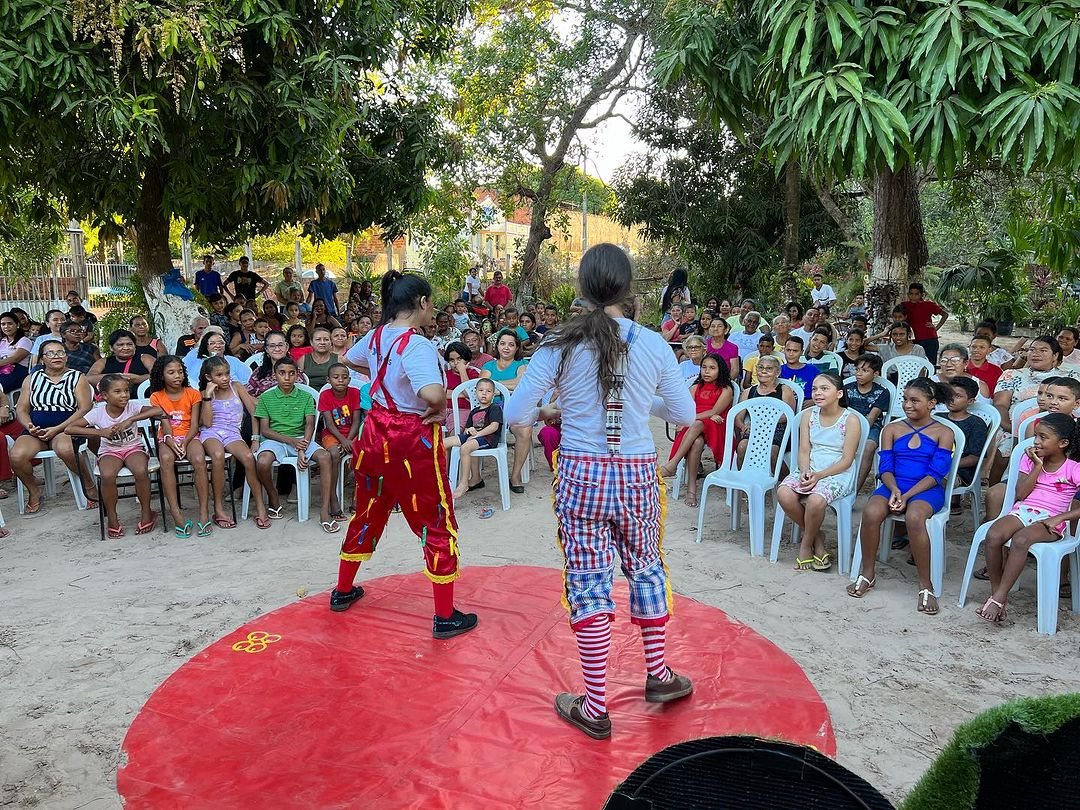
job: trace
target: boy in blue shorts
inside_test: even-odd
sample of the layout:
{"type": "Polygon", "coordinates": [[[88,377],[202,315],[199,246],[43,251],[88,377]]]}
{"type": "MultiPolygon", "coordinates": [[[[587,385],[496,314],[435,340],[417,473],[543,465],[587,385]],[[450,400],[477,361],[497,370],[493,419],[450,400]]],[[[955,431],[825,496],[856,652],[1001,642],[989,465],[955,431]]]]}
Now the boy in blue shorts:
{"type": "Polygon", "coordinates": [[[848,406],[866,417],[870,427],[858,476],[856,492],[861,488],[873,464],[885,416],[888,412],[891,404],[889,391],[874,380],[881,372],[883,363],[880,355],[867,353],[859,356],[855,363],[855,381],[844,386],[848,406]]]}
{"type": "Polygon", "coordinates": [[[313,462],[328,474],[321,486],[321,526],[327,534],[338,533],[339,525],[330,513],[330,500],[335,488],[331,485],[329,472],[331,465],[328,452],[313,440],[316,423],[315,401],[307,392],[296,388],[297,365],[291,357],[286,356],[275,362],[274,370],[278,385],[259,396],[254,412],[261,441],[257,448],[253,448],[257,461],[257,473],[269,500],[268,516],[276,521],[283,518],[280,497],[273,479],[273,465],[275,461],[280,464],[296,458],[298,470],[303,473],[313,462]]]}
{"type": "Polygon", "coordinates": [[[490,379],[485,378],[478,381],[475,388],[475,397],[478,404],[470,412],[466,421],[466,428],[459,435],[446,437],[443,441],[444,449],[460,447],[459,479],[454,494],[455,499],[462,497],[467,492],[484,486],[479,474],[479,464],[470,456],[475,451],[497,448],[501,441],[503,417],[502,405],[492,403],[497,391],[494,384],[490,379]]]}

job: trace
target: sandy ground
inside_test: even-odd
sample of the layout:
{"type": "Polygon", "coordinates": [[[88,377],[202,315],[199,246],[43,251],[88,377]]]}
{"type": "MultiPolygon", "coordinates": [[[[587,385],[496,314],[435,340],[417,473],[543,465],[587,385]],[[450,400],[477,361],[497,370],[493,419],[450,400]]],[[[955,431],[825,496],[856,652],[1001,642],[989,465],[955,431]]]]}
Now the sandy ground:
{"type": "MultiPolygon", "coordinates": [[[[114,786],[119,750],[129,724],[150,693],[192,654],[249,619],[296,599],[299,587],[315,592],[333,587],[338,539],[324,535],[315,522],[282,521],[263,533],[250,522],[233,531],[218,531],[212,539],[179,541],[163,533],[99,542],[96,512],[75,513],[65,481],[58,497],[33,518],[19,518],[13,498],[3,503],[12,537],[0,543],[0,806],[103,809],[121,806],[114,786]]],[[[719,497],[710,501],[704,543],[694,544],[695,510],[674,502],[669,510],[666,545],[675,590],[723,610],[771,639],[799,662],[828,704],[836,730],[840,761],[897,800],[911,787],[958,725],[980,711],[1008,699],[1075,690],[1080,620],[1064,611],[1054,638],[1035,634],[1034,575],[1027,573],[1004,628],[990,627],[973,613],[988,591],[980,582],[963,611],[954,604],[972,527],[969,515],[950,524],[948,567],[941,615],[932,618],[916,613],[916,573],[900,551],[880,570],[878,587],[862,602],[846,597],[840,575],[792,571],[793,547],[785,544],[778,566],[749,555],[746,530],[728,531],[728,511],[719,497]]],[[[525,495],[513,495],[513,509],[479,521],[480,507],[496,499],[467,496],[459,507],[464,565],[562,564],[554,537],[546,469],[536,474],[525,495]]],[[[362,578],[421,570],[417,543],[396,515],[376,558],[361,571],[362,578]]],[[[134,525],[134,501],[120,504],[125,522],[134,525]]],[[[693,661],[671,661],[675,667],[693,674],[693,661]]],[[[825,524],[834,549],[834,523],[825,524]]],[[[660,447],[668,446],[657,426],[660,447]]]]}

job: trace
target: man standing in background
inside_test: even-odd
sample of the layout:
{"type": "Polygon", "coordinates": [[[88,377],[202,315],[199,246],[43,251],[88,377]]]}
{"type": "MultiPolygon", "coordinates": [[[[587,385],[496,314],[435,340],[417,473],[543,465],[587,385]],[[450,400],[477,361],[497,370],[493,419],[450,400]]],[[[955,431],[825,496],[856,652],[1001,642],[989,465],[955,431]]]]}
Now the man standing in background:
{"type": "Polygon", "coordinates": [[[338,316],[338,307],[336,297],[338,289],[335,283],[331,280],[326,278],[326,268],[324,264],[318,263],[315,268],[316,276],[309,284],[308,289],[307,302],[312,305],[316,299],[321,300],[325,303],[328,314],[334,317],[338,316]]]}
{"type": "Polygon", "coordinates": [[[257,273],[249,270],[249,260],[245,255],[239,258],[239,268],[228,276],[222,287],[234,299],[242,295],[246,300],[249,306],[254,306],[257,296],[263,294],[270,284],[257,273]]]}
{"type": "Polygon", "coordinates": [[[222,293],[224,289],[221,275],[217,271],[213,269],[214,261],[213,255],[207,254],[203,259],[203,269],[196,272],[194,281],[196,289],[205,297],[208,298],[212,295],[222,293]]]}
{"type": "Polygon", "coordinates": [[[512,291],[507,285],[503,284],[503,274],[499,271],[494,271],[492,284],[488,287],[484,294],[484,298],[492,307],[497,306],[505,307],[509,305],[513,297],[512,291]]]}

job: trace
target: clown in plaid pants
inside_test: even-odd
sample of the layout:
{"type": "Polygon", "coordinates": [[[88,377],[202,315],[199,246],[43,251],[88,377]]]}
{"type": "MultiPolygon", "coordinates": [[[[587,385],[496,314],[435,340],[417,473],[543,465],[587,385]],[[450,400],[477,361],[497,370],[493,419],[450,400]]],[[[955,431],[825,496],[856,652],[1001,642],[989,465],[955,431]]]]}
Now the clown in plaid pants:
{"type": "Polygon", "coordinates": [[[613,621],[615,609],[611,594],[616,556],[630,585],[630,622],[643,627],[663,626],[667,621],[673,604],[661,547],[665,501],[663,480],[658,477],[655,454],[602,456],[567,451],[557,454],[557,474],[553,488],[559,538],[565,557],[565,584],[564,601],[570,612],[571,626],[576,630],[602,615],[613,621]]]}

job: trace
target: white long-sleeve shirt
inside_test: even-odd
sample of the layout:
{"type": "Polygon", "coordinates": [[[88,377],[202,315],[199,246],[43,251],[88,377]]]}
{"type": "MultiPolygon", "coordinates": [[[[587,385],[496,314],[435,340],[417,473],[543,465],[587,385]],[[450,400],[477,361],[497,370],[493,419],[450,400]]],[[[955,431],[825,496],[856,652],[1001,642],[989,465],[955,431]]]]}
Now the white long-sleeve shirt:
{"type": "MultiPolygon", "coordinates": [[[[678,425],[690,425],[696,416],[695,405],[670,347],[659,334],[639,327],[637,336],[630,348],[623,394],[621,453],[625,455],[652,453],[656,450],[649,424],[650,413],[678,425]]],[[[597,360],[593,351],[587,348],[575,348],[558,387],[558,403],[562,413],[562,432],[560,444],[562,449],[601,455],[607,454],[605,405],[598,384],[597,360]]],[[[556,374],[563,351],[541,345],[536,351],[504,410],[504,416],[508,424],[515,426],[532,425],[537,419],[537,404],[547,392],[556,387],[556,374]]],[[[632,323],[629,319],[617,318],[622,338],[626,340],[632,323]]]]}

